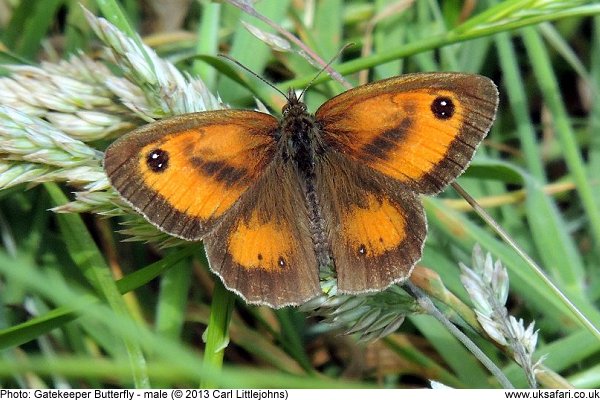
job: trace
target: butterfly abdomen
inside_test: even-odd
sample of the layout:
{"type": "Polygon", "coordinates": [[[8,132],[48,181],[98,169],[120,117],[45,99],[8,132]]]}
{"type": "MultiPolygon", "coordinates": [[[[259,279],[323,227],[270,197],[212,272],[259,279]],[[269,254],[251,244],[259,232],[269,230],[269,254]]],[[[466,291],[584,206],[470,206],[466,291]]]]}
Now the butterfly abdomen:
{"type": "Polygon", "coordinates": [[[298,180],[303,192],[308,212],[310,234],[320,270],[326,269],[330,261],[330,246],[328,242],[324,219],[322,215],[322,208],[319,203],[315,185],[315,175],[317,159],[325,153],[325,148],[314,116],[307,112],[306,105],[294,97],[290,97],[289,102],[283,110],[284,116],[280,125],[280,138],[283,149],[284,161],[293,163],[293,168],[297,172],[298,180]]]}
{"type": "Polygon", "coordinates": [[[322,207],[319,203],[314,181],[313,179],[306,181],[304,189],[305,197],[309,213],[309,226],[317,260],[320,271],[326,272],[331,260],[331,255],[330,246],[326,229],[326,223],[323,217],[322,207]]]}

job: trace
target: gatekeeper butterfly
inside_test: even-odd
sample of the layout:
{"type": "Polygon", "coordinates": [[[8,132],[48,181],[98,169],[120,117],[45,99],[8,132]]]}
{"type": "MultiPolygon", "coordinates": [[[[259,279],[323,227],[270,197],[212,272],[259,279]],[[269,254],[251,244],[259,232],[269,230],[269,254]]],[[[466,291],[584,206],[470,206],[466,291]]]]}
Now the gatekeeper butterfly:
{"type": "Polygon", "coordinates": [[[319,272],[334,267],[339,292],[351,294],[378,291],[408,278],[416,262],[421,258],[427,225],[419,194],[436,194],[462,173],[493,122],[498,104],[498,92],[494,83],[486,77],[459,73],[417,73],[386,79],[349,90],[327,101],[313,115],[291,89],[281,119],[257,111],[223,110],[186,114],[155,122],[137,129],[114,142],[106,151],[104,167],[112,185],[124,200],[151,223],[168,234],[190,241],[203,240],[210,266],[227,287],[251,303],[279,307],[300,304],[320,294],[319,272]]]}

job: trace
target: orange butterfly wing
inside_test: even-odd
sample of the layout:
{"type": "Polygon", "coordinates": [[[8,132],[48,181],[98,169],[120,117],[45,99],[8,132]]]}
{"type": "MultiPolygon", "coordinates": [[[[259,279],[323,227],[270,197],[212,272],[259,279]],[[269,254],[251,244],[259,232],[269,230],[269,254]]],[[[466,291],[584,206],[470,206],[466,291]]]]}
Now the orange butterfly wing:
{"type": "Polygon", "coordinates": [[[275,133],[279,122],[271,115],[249,111],[221,110],[217,111],[188,114],[166,119],[144,126],[114,142],[106,151],[104,165],[111,184],[128,203],[161,230],[178,237],[189,240],[200,240],[225,215],[248,189],[257,181],[273,158],[275,147],[275,133]]]}
{"type": "Polygon", "coordinates": [[[317,258],[311,238],[309,214],[301,187],[298,183],[297,174],[292,163],[285,163],[282,157],[276,157],[260,180],[244,195],[242,199],[204,241],[211,269],[221,277],[226,287],[241,295],[247,302],[266,305],[277,308],[289,305],[299,305],[318,295],[320,291],[317,258]]]}
{"type": "Polygon", "coordinates": [[[420,259],[427,229],[423,208],[415,193],[407,190],[396,182],[381,174],[372,171],[367,167],[358,165],[352,160],[341,154],[332,153],[320,161],[316,181],[324,218],[328,227],[328,239],[337,277],[338,290],[342,293],[360,293],[382,290],[393,283],[405,280],[410,274],[416,262],[420,259]]]}
{"type": "Polygon", "coordinates": [[[405,280],[421,256],[427,228],[424,212],[415,192],[436,194],[465,170],[476,148],[487,133],[494,118],[498,102],[498,92],[493,82],[483,76],[448,73],[406,75],[372,83],[345,92],[323,104],[315,114],[323,139],[328,144],[329,152],[320,160],[317,178],[317,187],[323,209],[323,219],[327,221],[330,249],[338,279],[338,289],[343,293],[357,293],[381,290],[393,283],[405,280]]]}
{"type": "Polygon", "coordinates": [[[408,188],[422,193],[433,194],[438,192],[463,172],[468,165],[476,148],[487,133],[493,121],[498,103],[498,92],[494,83],[488,78],[476,75],[455,73],[432,73],[428,74],[410,74],[375,82],[345,92],[324,103],[315,114],[328,144],[349,157],[404,184],[408,188]]]}

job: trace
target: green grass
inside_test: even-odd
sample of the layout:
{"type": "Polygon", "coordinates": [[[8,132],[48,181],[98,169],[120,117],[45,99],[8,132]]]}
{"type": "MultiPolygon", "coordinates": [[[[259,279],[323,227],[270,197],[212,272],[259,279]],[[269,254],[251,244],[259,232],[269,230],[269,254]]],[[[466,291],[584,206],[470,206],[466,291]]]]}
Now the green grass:
{"type": "MultiPolygon", "coordinates": [[[[490,76],[498,85],[502,100],[495,125],[460,184],[479,201],[503,199],[487,212],[543,270],[597,330],[585,325],[520,256],[473,213],[452,206],[457,195],[450,188],[438,197],[424,199],[430,229],[422,263],[431,278],[424,286],[451,320],[457,322],[517,387],[527,387],[525,376],[509,355],[481,333],[459,279],[458,261],[467,263],[476,242],[508,268],[510,279],[509,312],[527,322],[535,320],[539,335],[536,355],[552,373],[539,377],[541,386],[599,388],[600,328],[600,178],[600,4],[590,1],[537,2],[520,0],[477,2],[475,10],[462,17],[460,1],[417,1],[401,13],[391,13],[374,25],[371,51],[361,56],[362,45],[369,43],[367,22],[389,8],[393,1],[314,1],[315,10],[296,9],[297,1],[263,0],[257,4],[257,11],[290,31],[324,60],[329,60],[348,42],[356,43],[332,64],[353,85],[361,84],[358,72],[369,68],[371,81],[414,71],[464,71],[490,76]],[[550,194],[545,190],[555,183],[569,183],[573,189],[550,194]],[[525,188],[525,199],[515,194],[525,188]]],[[[472,354],[429,315],[411,315],[395,333],[367,346],[297,309],[274,310],[246,305],[214,282],[200,244],[182,244],[164,250],[138,242],[122,242],[122,215],[109,219],[97,213],[114,209],[111,205],[82,214],[56,214],[48,209],[68,202],[81,187],[52,182],[32,187],[26,183],[0,190],[0,387],[54,387],[63,381],[74,387],[336,387],[427,387],[429,378],[459,388],[497,388],[497,383],[472,354]]],[[[254,95],[277,113],[285,99],[262,82],[213,56],[223,51],[282,89],[305,87],[318,71],[297,52],[275,52],[244,28],[240,20],[273,33],[270,27],[230,5],[193,1],[182,27],[189,33],[169,36],[160,31],[153,42],[160,56],[177,63],[178,68],[202,79],[225,103],[244,108],[255,108],[254,95]]],[[[97,56],[97,39],[77,2],[32,0],[10,2],[15,5],[0,23],[0,63],[38,65],[43,60],[55,62],[78,50],[97,56]]],[[[147,17],[138,2],[82,1],[93,14],[103,16],[138,43],[136,32],[147,17]]],[[[311,111],[344,88],[322,73],[305,97],[311,111]]],[[[128,110],[81,103],[81,109],[114,113],[131,127],[142,122],[128,110]]],[[[102,151],[112,138],[90,141],[91,146],[102,151]]],[[[127,221],[139,232],[152,228],[128,217],[127,221]]],[[[9,92],[0,94],[0,105],[11,105],[9,92]]],[[[38,105],[36,114],[49,119],[47,108],[38,105]]],[[[14,163],[1,150],[0,162],[14,163]]],[[[0,169],[0,182],[8,173],[0,169]]]]}

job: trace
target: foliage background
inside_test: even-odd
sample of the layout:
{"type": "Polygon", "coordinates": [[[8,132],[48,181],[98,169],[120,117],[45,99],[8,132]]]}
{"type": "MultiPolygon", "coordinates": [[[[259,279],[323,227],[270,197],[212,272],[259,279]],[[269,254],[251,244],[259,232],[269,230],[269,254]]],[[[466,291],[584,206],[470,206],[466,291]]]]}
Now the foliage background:
{"type": "MultiPolygon", "coordinates": [[[[493,387],[497,385],[476,359],[429,315],[411,315],[397,332],[377,342],[365,344],[296,309],[273,310],[234,304],[228,343],[219,334],[211,346],[225,348],[224,367],[216,360],[204,359],[202,335],[209,320],[209,308],[229,310],[227,295],[214,296],[214,279],[208,270],[199,245],[185,245],[163,250],[140,243],[124,242],[116,221],[93,214],[55,214],[47,210],[72,198],[72,188],[50,182],[42,185],[21,184],[0,191],[0,348],[0,387],[129,387],[198,386],[255,387],[426,387],[430,378],[454,387],[493,387]]],[[[462,71],[485,74],[498,83],[502,98],[497,121],[471,169],[458,181],[489,210],[496,220],[545,271],[597,328],[599,324],[600,266],[600,135],[600,8],[596,1],[418,1],[264,0],[256,4],[257,10],[293,33],[325,60],[330,60],[346,42],[356,43],[333,66],[355,84],[362,83],[358,71],[369,68],[368,81],[414,71],[462,71]]],[[[600,342],[589,327],[585,329],[535,272],[449,191],[434,199],[425,199],[430,229],[418,284],[435,297],[446,314],[463,325],[461,307],[471,303],[459,281],[458,261],[468,262],[475,241],[506,265],[511,279],[510,313],[530,321],[535,319],[539,334],[537,357],[545,355],[546,377],[539,380],[546,386],[600,387],[600,342]]],[[[237,107],[254,107],[253,95],[277,111],[285,100],[254,78],[234,72],[213,57],[219,50],[281,86],[303,88],[316,71],[298,52],[276,52],[245,29],[240,20],[269,31],[268,27],[229,4],[204,1],[124,1],[120,3],[131,25],[159,54],[194,76],[198,76],[227,103],[237,107]]],[[[58,0],[0,1],[0,60],[4,65],[39,64],[40,60],[57,61],[80,49],[91,56],[98,55],[98,42],[77,1],[58,0]]],[[[505,352],[467,326],[466,331],[519,388],[527,386],[523,373],[505,352]]],[[[311,110],[343,89],[331,80],[311,88],[306,99],[311,110]]],[[[127,32],[112,1],[81,1],[93,14],[102,15],[127,32]]],[[[89,142],[100,151],[111,141],[111,137],[89,142]]],[[[142,123],[130,115],[131,124],[142,123]]],[[[226,326],[227,314],[219,322],[226,326]]]]}

